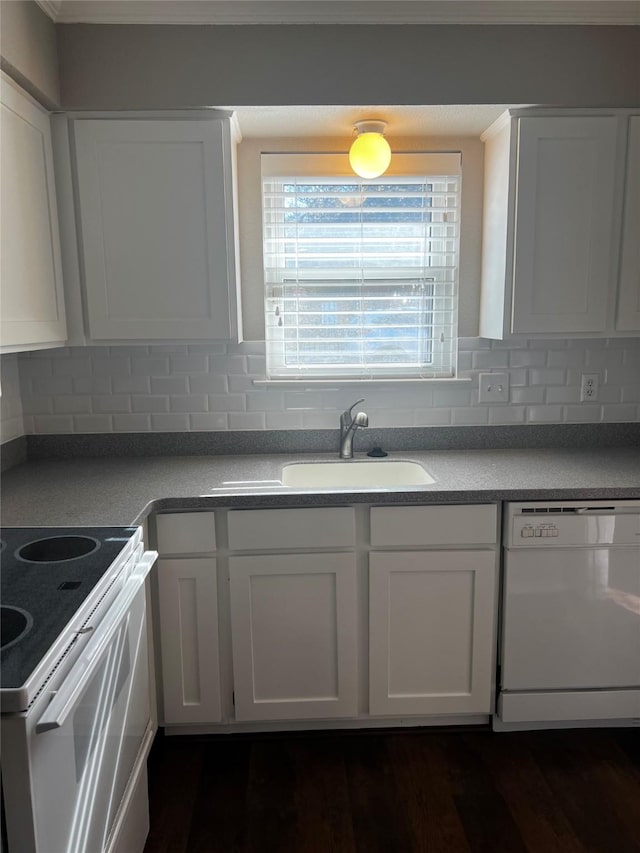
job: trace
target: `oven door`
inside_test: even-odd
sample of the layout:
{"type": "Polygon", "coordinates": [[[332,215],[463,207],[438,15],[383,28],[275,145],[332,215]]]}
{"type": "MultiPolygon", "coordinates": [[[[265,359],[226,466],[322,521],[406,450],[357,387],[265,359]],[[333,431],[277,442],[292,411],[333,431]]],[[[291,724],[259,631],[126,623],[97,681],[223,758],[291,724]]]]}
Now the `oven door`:
{"type": "Polygon", "coordinates": [[[103,850],[150,721],[149,690],[145,601],[145,580],[158,554],[147,551],[137,565],[71,671],[31,731],[29,739],[31,779],[35,824],[36,850],[48,853],[97,853],[103,850]]]}

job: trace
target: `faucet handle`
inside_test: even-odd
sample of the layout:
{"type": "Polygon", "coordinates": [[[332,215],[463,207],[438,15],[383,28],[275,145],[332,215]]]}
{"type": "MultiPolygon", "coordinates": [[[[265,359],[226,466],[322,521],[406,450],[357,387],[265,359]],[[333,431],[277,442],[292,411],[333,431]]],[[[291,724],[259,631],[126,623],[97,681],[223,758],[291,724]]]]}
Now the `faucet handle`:
{"type": "Polygon", "coordinates": [[[353,403],[345,412],[344,415],[345,415],[345,419],[348,418],[352,420],[353,420],[352,416],[352,412],[355,407],[360,403],[364,402],[366,398],[361,398],[353,403]]]}

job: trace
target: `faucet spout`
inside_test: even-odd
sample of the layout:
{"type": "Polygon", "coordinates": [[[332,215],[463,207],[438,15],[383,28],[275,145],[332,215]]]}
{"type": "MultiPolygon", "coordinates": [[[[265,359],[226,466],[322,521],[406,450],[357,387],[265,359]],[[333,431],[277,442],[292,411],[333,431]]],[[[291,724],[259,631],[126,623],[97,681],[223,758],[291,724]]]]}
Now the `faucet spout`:
{"type": "Polygon", "coordinates": [[[368,418],[367,414],[363,412],[359,412],[352,418],[352,410],[360,403],[365,401],[362,399],[357,401],[348,409],[343,412],[340,418],[340,452],[339,454],[341,459],[353,459],[353,438],[357,429],[368,428],[368,418]]]}

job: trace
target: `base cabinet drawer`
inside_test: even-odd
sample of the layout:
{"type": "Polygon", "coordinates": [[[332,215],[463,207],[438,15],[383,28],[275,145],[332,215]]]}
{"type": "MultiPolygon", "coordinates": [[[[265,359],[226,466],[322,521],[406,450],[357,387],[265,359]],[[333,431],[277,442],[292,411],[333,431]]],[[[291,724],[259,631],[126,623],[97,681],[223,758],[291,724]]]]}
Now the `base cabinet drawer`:
{"type": "Polygon", "coordinates": [[[455,545],[479,545],[486,544],[495,547],[497,536],[497,507],[492,504],[483,505],[384,507],[372,507],[371,512],[371,545],[378,547],[392,546],[397,547],[455,545]]]}
{"type": "Polygon", "coordinates": [[[319,554],[231,557],[230,564],[231,620],[236,720],[277,720],[325,718],[355,716],[357,712],[356,614],[356,566],[353,554],[319,554]]]}
{"type": "Polygon", "coordinates": [[[383,716],[491,713],[493,663],[495,652],[494,609],[495,603],[496,553],[491,551],[372,552],[370,561],[370,714],[383,716]]]}
{"type": "Polygon", "coordinates": [[[211,512],[193,512],[157,514],[156,519],[157,549],[161,555],[196,554],[204,554],[216,551],[215,514],[211,512]]]}
{"type": "Polygon", "coordinates": [[[349,507],[246,510],[229,511],[228,519],[229,548],[233,550],[267,550],[321,548],[347,548],[355,546],[355,517],[353,508],[349,507]]]}
{"type": "Polygon", "coordinates": [[[163,559],[158,560],[158,581],[164,716],[165,723],[210,723],[220,721],[221,717],[216,560],[212,558],[191,558],[175,560],[163,559]]]}

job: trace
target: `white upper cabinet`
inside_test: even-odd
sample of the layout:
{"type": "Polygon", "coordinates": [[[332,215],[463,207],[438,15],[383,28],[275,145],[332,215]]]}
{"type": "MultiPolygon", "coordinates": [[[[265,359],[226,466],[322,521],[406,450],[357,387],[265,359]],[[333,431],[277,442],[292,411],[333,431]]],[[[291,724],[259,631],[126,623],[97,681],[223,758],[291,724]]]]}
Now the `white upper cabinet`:
{"type": "Polygon", "coordinates": [[[616,328],[622,331],[640,330],[640,116],[631,116],[629,126],[626,179],[619,292],[616,328]]]}
{"type": "MultiPolygon", "coordinates": [[[[566,335],[594,337],[613,335],[617,330],[638,331],[638,296],[636,292],[636,320],[625,326],[615,322],[619,264],[618,251],[622,214],[626,127],[629,114],[593,111],[588,115],[567,111],[546,115],[516,115],[485,138],[485,191],[480,335],[491,338],[566,335]]],[[[628,209],[624,227],[633,228],[628,222],[628,209]]]]}
{"type": "Polygon", "coordinates": [[[238,320],[235,232],[233,212],[234,180],[234,142],[229,118],[102,118],[73,120],[76,160],[80,257],[89,338],[94,341],[118,341],[239,339],[238,320]]]}
{"type": "Polygon", "coordinates": [[[2,314],[0,340],[4,351],[15,351],[61,345],[66,339],[65,314],[49,114],[3,73],[1,80],[1,269],[0,273],[2,314]]]}

